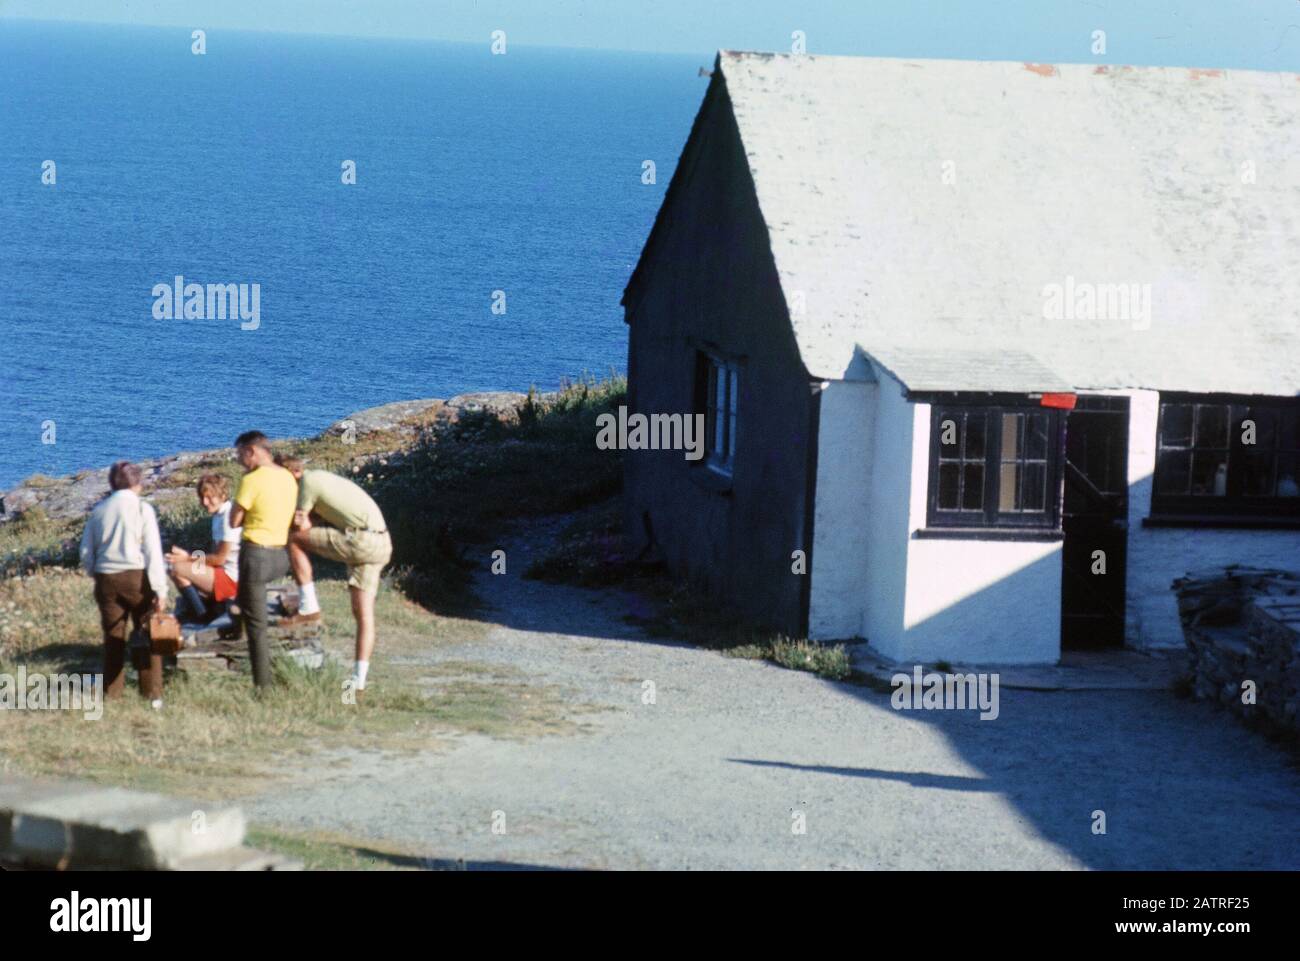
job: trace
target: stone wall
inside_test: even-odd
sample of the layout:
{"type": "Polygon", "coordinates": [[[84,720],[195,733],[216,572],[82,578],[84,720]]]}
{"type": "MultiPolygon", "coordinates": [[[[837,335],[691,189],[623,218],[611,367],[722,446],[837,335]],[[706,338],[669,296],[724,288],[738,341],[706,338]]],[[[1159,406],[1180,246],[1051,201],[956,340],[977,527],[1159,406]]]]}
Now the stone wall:
{"type": "Polygon", "coordinates": [[[1191,574],[1174,582],[1185,638],[1190,652],[1193,692],[1197,698],[1217,701],[1251,723],[1291,739],[1300,738],[1300,573],[1276,570],[1231,567],[1221,570],[1191,574]]]}

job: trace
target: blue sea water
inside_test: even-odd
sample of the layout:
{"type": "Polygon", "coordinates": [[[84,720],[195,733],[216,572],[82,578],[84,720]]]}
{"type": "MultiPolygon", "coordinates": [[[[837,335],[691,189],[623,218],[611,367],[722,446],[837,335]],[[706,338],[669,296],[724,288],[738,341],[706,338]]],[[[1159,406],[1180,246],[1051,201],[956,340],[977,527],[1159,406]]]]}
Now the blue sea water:
{"type": "Polygon", "coordinates": [[[709,58],[519,47],[494,57],[488,46],[208,31],[206,55],[193,55],[189,29],[43,24],[0,19],[0,491],[33,472],[60,474],[108,462],[226,444],[248,427],[281,436],[314,433],[350,411],[388,401],[487,389],[554,388],[565,376],[624,369],[627,343],[618,299],[653,221],[705,86],[696,69],[709,58]],[[243,331],[238,319],[155,319],[152,288],[178,275],[188,282],[260,284],[260,325],[243,331]],[[356,161],[356,185],[340,182],[344,160],[356,161]],[[642,184],[643,160],[656,162],[656,184],[642,184]],[[55,160],[56,185],[40,182],[45,160],[55,160]],[[505,313],[491,311],[495,290],[505,291],[505,313]]]}

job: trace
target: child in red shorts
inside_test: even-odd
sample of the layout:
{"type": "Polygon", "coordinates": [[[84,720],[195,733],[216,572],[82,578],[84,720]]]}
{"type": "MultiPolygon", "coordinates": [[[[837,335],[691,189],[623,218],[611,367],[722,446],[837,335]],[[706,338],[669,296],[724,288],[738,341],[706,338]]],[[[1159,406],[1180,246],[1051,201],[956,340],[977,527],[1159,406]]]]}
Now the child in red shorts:
{"type": "Polygon", "coordinates": [[[171,566],[171,577],[179,592],[177,615],[182,621],[205,622],[237,594],[238,563],[242,530],[229,525],[229,515],[232,504],[227,480],[219,474],[205,474],[196,485],[198,497],[204,508],[212,517],[212,551],[205,556],[199,553],[193,556],[183,548],[174,545],[166,557],[171,566]]]}

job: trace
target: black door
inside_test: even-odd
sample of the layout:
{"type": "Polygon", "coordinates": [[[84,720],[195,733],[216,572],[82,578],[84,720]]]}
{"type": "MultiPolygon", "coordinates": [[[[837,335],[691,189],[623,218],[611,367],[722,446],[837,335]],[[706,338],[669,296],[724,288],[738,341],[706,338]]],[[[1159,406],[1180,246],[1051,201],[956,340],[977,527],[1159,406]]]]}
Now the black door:
{"type": "Polygon", "coordinates": [[[1127,523],[1127,463],[1129,398],[1079,396],[1066,421],[1066,453],[1063,508],[1062,641],[1063,649],[1096,649],[1124,646],[1127,523]]]}

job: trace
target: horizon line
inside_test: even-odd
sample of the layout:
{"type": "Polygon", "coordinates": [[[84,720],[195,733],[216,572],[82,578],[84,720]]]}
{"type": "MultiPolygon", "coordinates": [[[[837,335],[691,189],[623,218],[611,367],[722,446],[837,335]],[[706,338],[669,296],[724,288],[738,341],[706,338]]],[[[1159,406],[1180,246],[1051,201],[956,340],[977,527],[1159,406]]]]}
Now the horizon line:
{"type": "MultiPolygon", "coordinates": [[[[93,26],[165,30],[169,29],[186,30],[202,29],[208,32],[216,31],[290,37],[308,37],[365,41],[387,41],[417,44],[423,43],[477,46],[481,41],[425,36],[421,37],[387,34],[358,34],[337,32],[299,31],[245,27],[204,27],[196,24],[123,22],[106,20],[52,19],[0,12],[0,25],[7,21],[56,26],[93,26]]],[[[698,55],[692,51],[617,47],[529,43],[509,40],[510,45],[533,50],[551,50],[620,53],[685,57],[698,55]]],[[[708,55],[710,64],[720,50],[726,48],[719,47],[711,50],[708,55]]],[[[490,42],[490,35],[484,39],[490,42]]]]}

